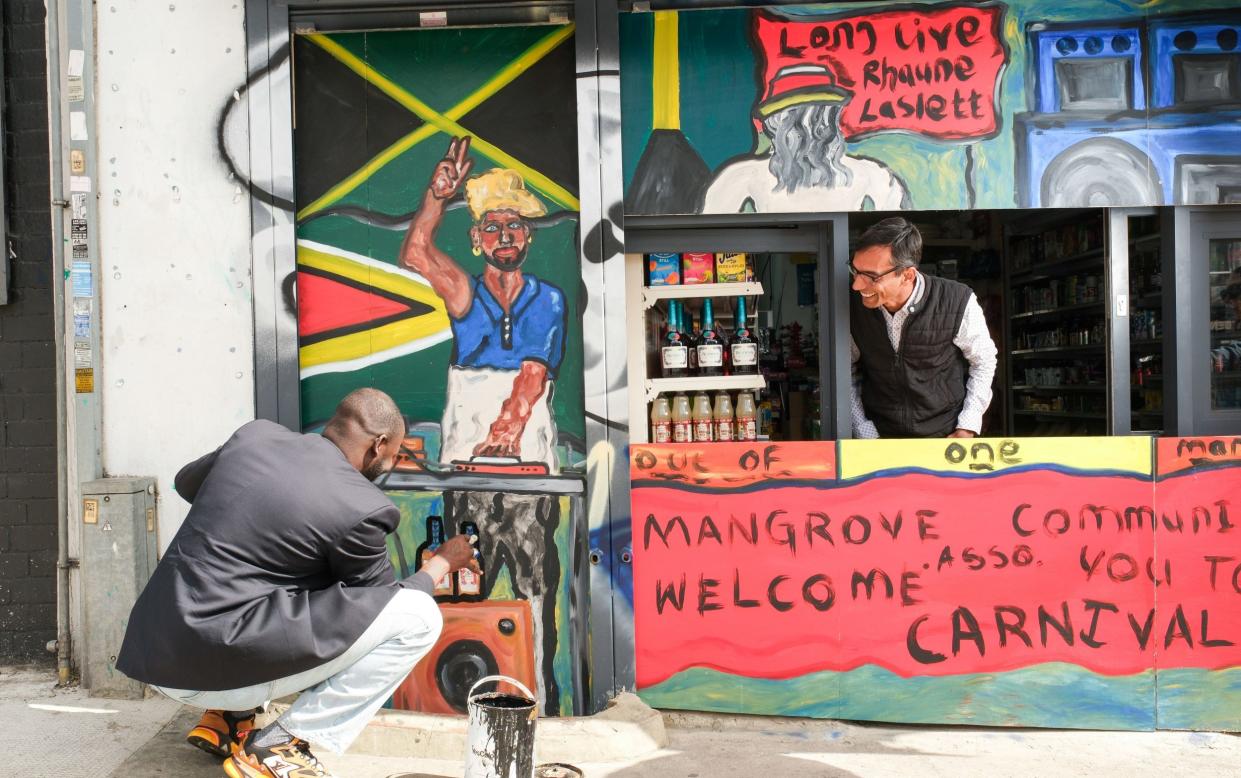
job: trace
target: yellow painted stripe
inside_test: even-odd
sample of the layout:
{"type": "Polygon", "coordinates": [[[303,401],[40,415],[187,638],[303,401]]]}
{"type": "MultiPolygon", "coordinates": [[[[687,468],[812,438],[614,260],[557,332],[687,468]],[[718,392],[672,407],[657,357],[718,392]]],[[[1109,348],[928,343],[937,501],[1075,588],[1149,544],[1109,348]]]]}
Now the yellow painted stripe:
{"type": "Polygon", "coordinates": [[[653,129],[680,129],[678,15],[677,11],[656,11],[654,15],[653,58],[653,129]]]}
{"type": "MultiPolygon", "coordinates": [[[[507,65],[471,95],[444,113],[447,118],[457,120],[510,83],[562,43],[571,37],[575,28],[573,23],[557,28],[507,65]]],[[[328,207],[347,195],[389,163],[419,143],[436,134],[439,130],[431,124],[425,124],[398,140],[362,167],[299,212],[298,220],[328,207]]]]}
{"type": "Polygon", "coordinates": [[[300,244],[297,251],[297,264],[337,275],[377,289],[393,293],[427,305],[447,315],[443,301],[428,284],[423,283],[397,272],[387,273],[338,255],[326,253],[300,244]]]}
{"type": "Polygon", "coordinates": [[[423,120],[435,130],[454,136],[472,136],[471,146],[498,164],[519,171],[527,183],[564,208],[576,211],[580,209],[579,201],[572,194],[545,175],[458,124],[454,119],[440,113],[389,79],[335,41],[323,34],[313,34],[305,37],[318,45],[347,67],[423,120]]]}
{"type": "Polygon", "coordinates": [[[1023,466],[1052,464],[1083,471],[1109,470],[1151,476],[1153,463],[1149,437],[1125,437],[928,439],[841,440],[839,465],[842,478],[853,478],[885,470],[904,468],[917,468],[942,472],[974,473],[990,472],[977,466],[987,465],[998,471],[1023,466]]]}
{"type": "Polygon", "coordinates": [[[357,332],[305,346],[299,349],[300,367],[304,369],[330,363],[362,358],[416,340],[443,332],[449,325],[447,316],[437,312],[391,323],[374,329],[357,332]]]}

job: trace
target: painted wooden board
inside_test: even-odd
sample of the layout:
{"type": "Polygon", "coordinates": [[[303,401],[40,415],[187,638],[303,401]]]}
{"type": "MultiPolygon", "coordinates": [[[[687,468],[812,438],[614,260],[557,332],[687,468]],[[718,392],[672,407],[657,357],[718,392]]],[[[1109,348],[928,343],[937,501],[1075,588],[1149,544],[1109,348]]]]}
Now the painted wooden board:
{"type": "MultiPolygon", "coordinates": [[[[1184,523],[1168,518],[1156,492],[1152,439],[1130,438],[888,441],[786,444],[635,447],[632,458],[635,573],[636,670],[640,692],[653,706],[894,721],[1134,729],[1162,726],[1230,729],[1236,726],[1206,694],[1227,687],[1230,667],[1241,664],[1241,624],[1223,591],[1210,590],[1203,554],[1232,555],[1231,516],[1200,488],[1168,494],[1181,508],[1184,523]],[[1156,670],[1191,688],[1156,705],[1156,670]],[[650,462],[681,462],[675,473],[697,472],[697,476],[670,478],[650,462]]],[[[1240,472],[1216,467],[1210,493],[1227,494],[1240,472]]],[[[1233,572],[1232,559],[1217,563],[1217,585],[1233,572]]]]}

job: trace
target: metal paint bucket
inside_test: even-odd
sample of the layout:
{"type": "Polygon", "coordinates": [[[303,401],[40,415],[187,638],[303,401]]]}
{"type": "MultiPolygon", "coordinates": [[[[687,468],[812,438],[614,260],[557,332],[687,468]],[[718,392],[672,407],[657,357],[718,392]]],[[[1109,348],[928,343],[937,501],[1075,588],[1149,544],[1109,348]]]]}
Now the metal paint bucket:
{"type": "Polygon", "coordinates": [[[491,675],[478,680],[471,688],[467,697],[468,723],[466,737],[465,778],[532,778],[534,770],[533,752],[537,717],[537,698],[527,687],[515,679],[500,675],[491,675]],[[526,697],[502,692],[475,693],[481,684],[500,680],[524,692],[526,697]]]}

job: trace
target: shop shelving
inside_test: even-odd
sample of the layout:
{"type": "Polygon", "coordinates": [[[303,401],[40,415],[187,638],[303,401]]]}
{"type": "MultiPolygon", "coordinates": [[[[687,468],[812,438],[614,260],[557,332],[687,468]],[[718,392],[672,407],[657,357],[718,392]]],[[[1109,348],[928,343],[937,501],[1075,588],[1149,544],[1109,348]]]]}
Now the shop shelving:
{"type": "Polygon", "coordinates": [[[651,309],[659,300],[682,299],[690,299],[761,296],[765,292],[760,282],[745,282],[743,283],[723,283],[661,286],[643,286],[642,291],[643,305],[645,309],[651,309]]]}
{"type": "Polygon", "coordinates": [[[705,376],[694,376],[679,378],[662,378],[646,379],[646,402],[652,402],[659,393],[670,393],[679,391],[690,392],[699,390],[716,391],[760,390],[766,387],[765,379],[760,373],[751,375],[705,376]]]}
{"type": "Polygon", "coordinates": [[[1107,346],[1100,336],[1107,338],[1107,255],[1104,220],[1100,212],[1091,210],[1066,213],[1031,224],[1011,225],[1006,237],[1005,287],[1008,306],[1008,344],[1016,345],[1052,339],[1066,345],[1012,348],[1007,353],[1009,384],[1010,430],[1012,434],[1030,434],[1037,424],[1059,420],[1082,421],[1092,434],[1105,432],[1110,404],[1107,346]],[[1085,383],[1029,383],[1030,372],[1038,370],[1080,372],[1085,383]],[[1029,410],[1032,398],[1038,398],[1039,404],[1054,404],[1066,410],[1029,410]],[[1036,337],[1054,330],[1060,332],[1058,339],[1036,337]],[[1074,334],[1088,331],[1090,344],[1074,334]]]}

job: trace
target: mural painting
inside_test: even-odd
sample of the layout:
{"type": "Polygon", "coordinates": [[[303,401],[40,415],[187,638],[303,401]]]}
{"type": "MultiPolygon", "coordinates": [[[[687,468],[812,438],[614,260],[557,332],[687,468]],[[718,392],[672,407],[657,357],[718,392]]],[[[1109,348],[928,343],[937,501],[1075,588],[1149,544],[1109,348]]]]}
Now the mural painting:
{"type": "Polygon", "coordinates": [[[1173,1],[1152,4],[1088,0],[1048,12],[1046,3],[1016,0],[1008,3],[841,4],[756,10],[666,11],[622,16],[622,85],[627,213],[636,214],[847,211],[964,208],[1123,206],[1238,202],[1241,185],[1241,92],[1241,15],[1232,3],[1173,1]]]}
{"type": "Polygon", "coordinates": [[[1078,439],[840,441],[835,443],[636,447],[632,460],[635,555],[635,626],[638,691],[655,707],[905,722],[1128,729],[1179,728],[1241,730],[1235,678],[1241,670],[1241,622],[1236,618],[1232,578],[1241,558],[1233,505],[1239,496],[1232,442],[1160,440],[1158,469],[1149,437],[1078,439]],[[1198,460],[1183,451],[1200,445],[1198,460]]]}
{"type": "Polygon", "coordinates": [[[447,637],[393,696],[393,707],[462,713],[471,680],[493,672],[508,673],[537,687],[546,714],[571,713],[584,705],[585,674],[576,658],[584,648],[582,563],[573,548],[584,543],[583,479],[585,467],[581,336],[576,324],[581,316],[572,25],[302,35],[293,44],[297,226],[296,309],[300,348],[302,418],[305,429],[314,431],[343,394],[359,386],[374,386],[392,394],[409,420],[403,458],[382,485],[402,511],[402,525],[389,541],[398,575],[415,572],[435,521],[440,540],[476,525],[484,574],[481,582],[458,581],[443,594],[447,637]]]}

